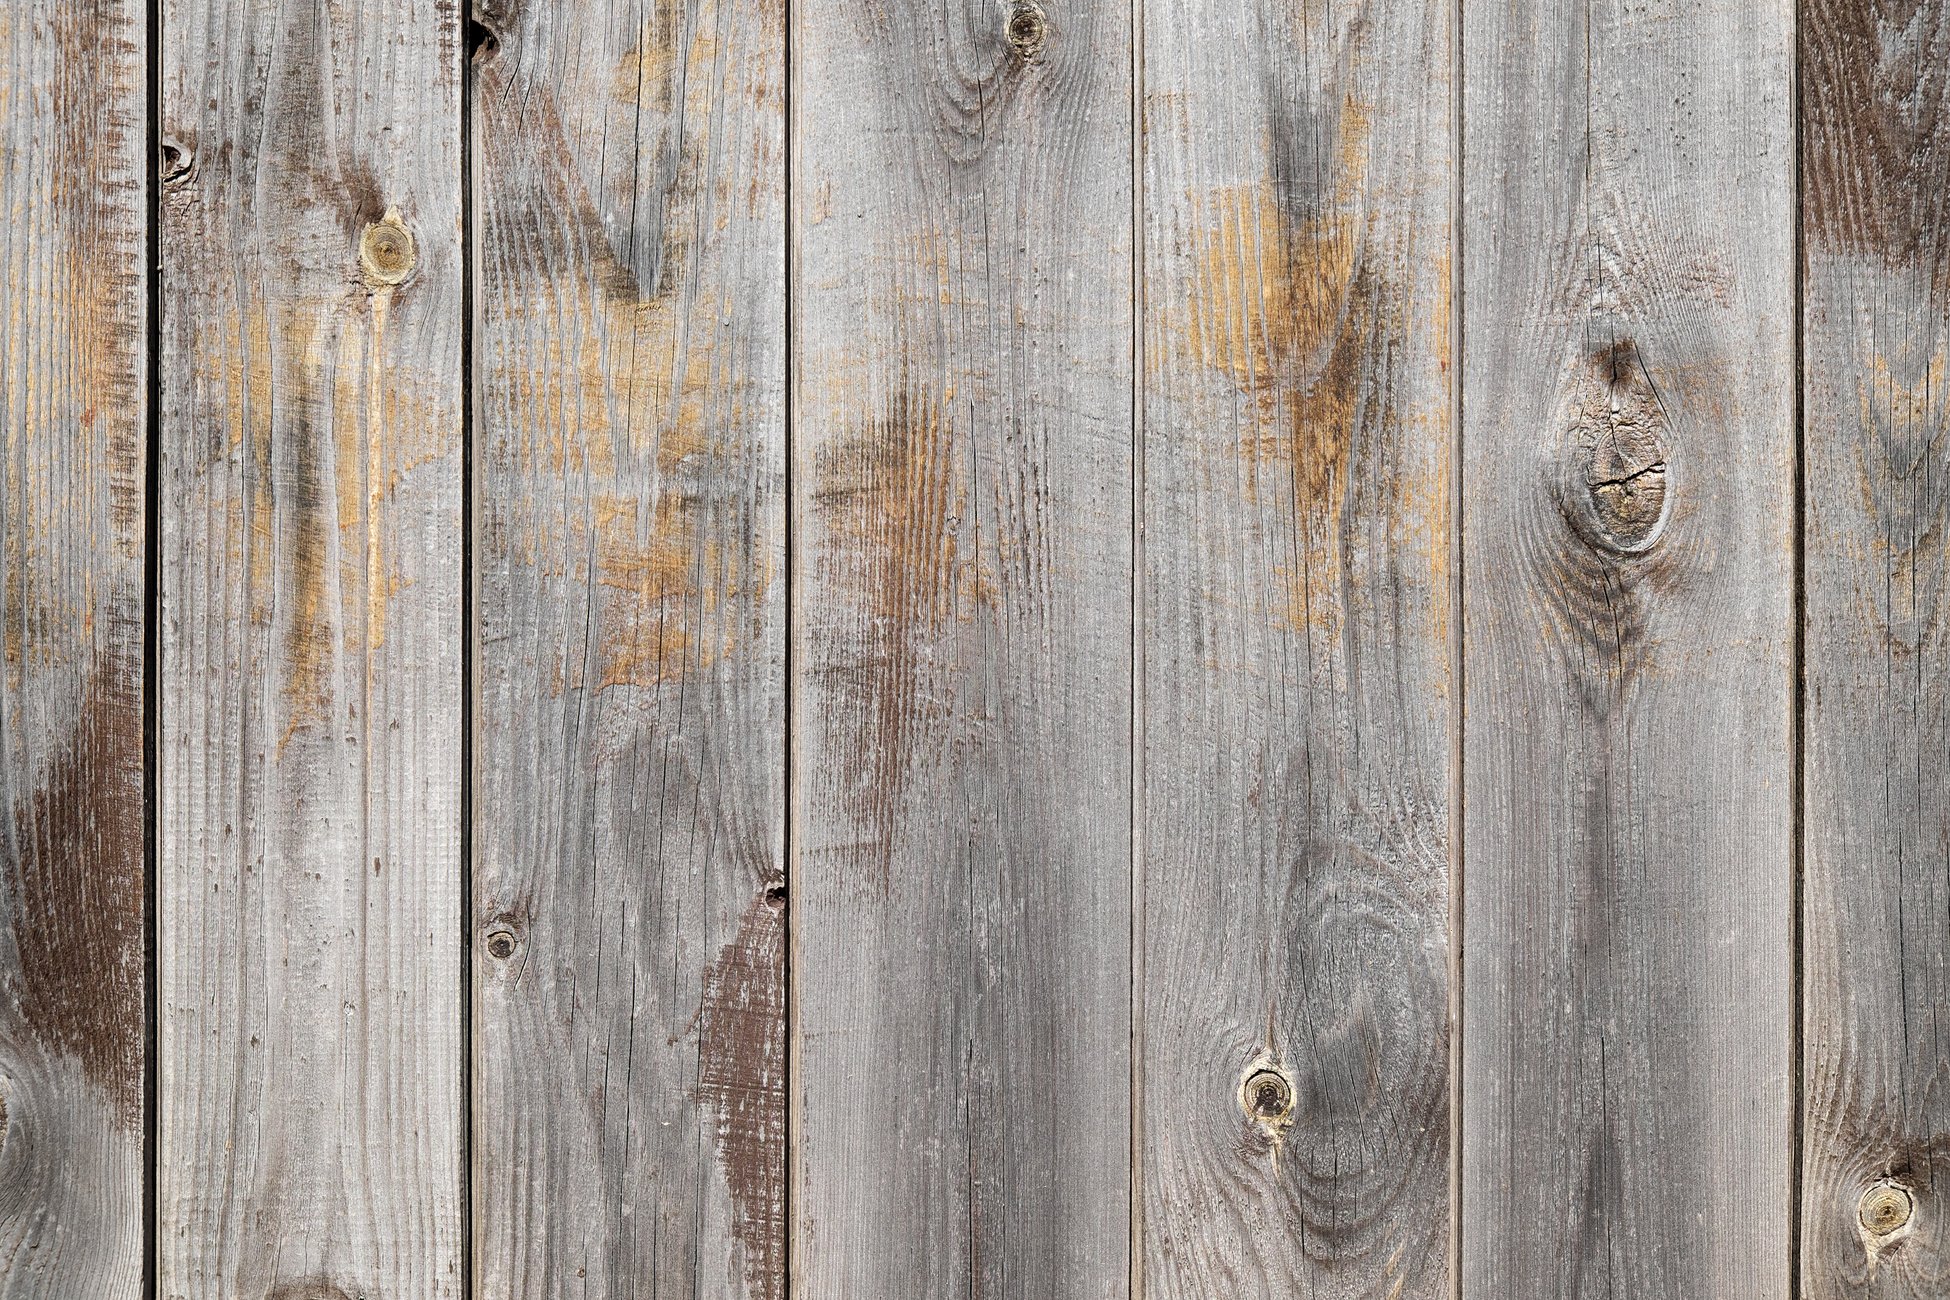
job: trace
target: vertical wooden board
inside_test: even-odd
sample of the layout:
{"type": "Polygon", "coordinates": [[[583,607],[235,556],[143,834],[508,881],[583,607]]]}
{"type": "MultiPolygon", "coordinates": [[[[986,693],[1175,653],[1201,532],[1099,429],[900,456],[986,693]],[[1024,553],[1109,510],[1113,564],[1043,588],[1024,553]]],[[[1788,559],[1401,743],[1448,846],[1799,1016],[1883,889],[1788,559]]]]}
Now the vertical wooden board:
{"type": "Polygon", "coordinates": [[[782,0],[642,0],[630,4],[533,2],[484,5],[476,62],[479,701],[476,716],[474,1195],[481,1300],[641,1296],[774,1300],[784,1294],[785,1089],[784,770],[784,14],[782,0]]]}
{"type": "Polygon", "coordinates": [[[292,1300],[461,1296],[460,920],[461,322],[459,35],[454,4],[380,0],[165,0],[162,12],[162,691],[159,916],[159,1294],[172,1300],[292,1300]]]}
{"type": "Polygon", "coordinates": [[[1950,727],[1944,680],[1950,665],[1950,604],[1945,597],[1950,498],[1950,4],[1870,0],[1817,0],[1805,6],[1802,27],[1805,496],[1805,751],[1803,1296],[1935,1298],[1950,1288],[1950,779],[1943,768],[1950,727]]]}
{"type": "Polygon", "coordinates": [[[797,7],[792,25],[794,322],[793,634],[794,1112],[793,1273],[798,1295],[819,1298],[878,1296],[1107,1297],[1128,1293],[1129,1210],[1132,341],[1131,13],[1128,4],[1080,0],[959,0],[928,6],[870,2],[797,7]]]}
{"type": "Polygon", "coordinates": [[[147,318],[146,23],[142,5],[121,0],[48,0],[0,6],[0,489],[0,1073],[0,1298],[133,1300],[141,1293],[145,1003],[144,972],[143,767],[147,318]]]}
{"type": "Polygon", "coordinates": [[[1454,6],[1446,0],[1374,0],[1353,4],[1157,0],[1144,9],[1144,328],[1141,1138],[1142,1265],[1145,1294],[1445,1298],[1450,1292],[1449,806],[1452,762],[1449,628],[1453,406],[1449,278],[1452,259],[1454,6]]]}
{"type": "Polygon", "coordinates": [[[1782,0],[1551,0],[1464,8],[1463,538],[1466,690],[1461,1245],[1465,1300],[1519,1296],[1776,1298],[1788,1294],[1794,429],[1793,346],[1792,8],[1782,0]]]}

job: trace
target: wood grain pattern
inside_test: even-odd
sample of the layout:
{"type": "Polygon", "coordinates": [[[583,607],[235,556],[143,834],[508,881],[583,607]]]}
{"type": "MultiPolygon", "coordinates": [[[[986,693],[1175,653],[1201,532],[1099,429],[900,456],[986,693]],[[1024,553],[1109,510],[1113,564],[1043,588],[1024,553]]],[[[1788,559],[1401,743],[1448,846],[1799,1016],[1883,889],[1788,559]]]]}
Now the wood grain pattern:
{"type": "Polygon", "coordinates": [[[143,6],[123,0],[49,0],[0,6],[0,485],[0,1298],[134,1300],[141,1293],[145,995],[143,965],[143,670],[147,332],[146,25],[143,6]]]}
{"type": "Polygon", "coordinates": [[[1461,1268],[1467,1297],[1777,1298],[1788,1294],[1793,477],[1792,13],[1787,3],[1551,0],[1464,7],[1463,541],[1466,681],[1461,1268]]]}
{"type": "Polygon", "coordinates": [[[461,1296],[460,932],[461,322],[459,27],[452,0],[405,5],[383,0],[166,0],[163,9],[162,662],[159,955],[161,1129],[158,1149],[159,1291],[164,1300],[444,1300],[461,1296]]]}
{"type": "Polygon", "coordinates": [[[1377,0],[1351,4],[1155,0],[1144,18],[1144,347],[1141,1170],[1144,1290],[1154,1296],[1448,1297],[1450,1211],[1449,876],[1452,372],[1450,317],[1454,7],[1445,0],[1377,0]]]}
{"type": "Polygon", "coordinates": [[[780,0],[572,1],[486,4],[476,57],[479,693],[476,760],[474,1164],[478,1275],[482,1300],[642,1296],[774,1300],[784,1294],[785,1065],[784,790],[784,11],[780,0]]]}
{"type": "Polygon", "coordinates": [[[792,30],[795,383],[793,467],[794,1281],[798,1296],[1110,1297],[1128,1294],[1132,379],[1131,11],[1126,3],[957,0],[931,7],[870,1],[796,8],[792,30]]]}
{"type": "Polygon", "coordinates": [[[1943,769],[1950,724],[1944,681],[1950,666],[1950,607],[1945,590],[1950,501],[1950,25],[1950,5],[1882,0],[1814,0],[1802,9],[1806,634],[1805,756],[1803,1294],[1809,1299],[1938,1297],[1950,1286],[1950,780],[1943,769]]]}

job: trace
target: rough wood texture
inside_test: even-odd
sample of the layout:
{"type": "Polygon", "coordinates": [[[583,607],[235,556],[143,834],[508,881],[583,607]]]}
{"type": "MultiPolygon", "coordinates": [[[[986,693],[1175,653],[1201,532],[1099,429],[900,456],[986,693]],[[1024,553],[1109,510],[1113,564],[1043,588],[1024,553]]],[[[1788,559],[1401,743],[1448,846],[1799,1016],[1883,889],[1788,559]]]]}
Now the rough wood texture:
{"type": "Polygon", "coordinates": [[[0,1267],[0,1298],[131,1300],[141,1294],[144,1040],[142,754],[147,243],[145,20],[142,5],[124,0],[34,0],[0,6],[0,489],[0,1267]]]}
{"type": "Polygon", "coordinates": [[[453,3],[165,0],[163,16],[162,699],[159,919],[160,1038],[159,1271],[164,1300],[445,1300],[460,1297],[460,1028],[461,292],[458,27],[453,3]]]}
{"type": "Polygon", "coordinates": [[[1142,85],[1145,123],[1141,1108],[1142,1267],[1149,1296],[1447,1297],[1450,1293],[1449,871],[1452,390],[1450,327],[1453,5],[1446,0],[1377,0],[1356,4],[1154,0],[1146,6],[1142,85]]]}
{"type": "Polygon", "coordinates": [[[1463,538],[1466,690],[1461,1260],[1466,1298],[1777,1299],[1788,1294],[1793,484],[1791,10],[1785,3],[1550,0],[1464,7],[1463,538]]]}
{"type": "Polygon", "coordinates": [[[479,681],[474,899],[476,1252],[482,1300],[644,1296],[773,1300],[784,1294],[785,1081],[784,714],[784,12],[782,0],[535,1],[483,5],[476,65],[479,681]]]}
{"type": "Polygon", "coordinates": [[[955,0],[932,6],[876,2],[795,8],[793,158],[795,336],[793,613],[795,1104],[793,1262],[797,1295],[835,1300],[869,1296],[1108,1297],[1128,1294],[1132,379],[1131,9],[1124,3],[955,0]]]}
{"type": "Polygon", "coordinates": [[[1950,521],[1950,120],[1950,5],[1937,0],[1813,0],[1802,9],[1803,160],[1806,635],[1805,769],[1803,1294],[1809,1299],[1938,1297],[1950,1290],[1950,799],[1944,756],[1950,744],[1950,609],[1945,587],[1950,521]]]}

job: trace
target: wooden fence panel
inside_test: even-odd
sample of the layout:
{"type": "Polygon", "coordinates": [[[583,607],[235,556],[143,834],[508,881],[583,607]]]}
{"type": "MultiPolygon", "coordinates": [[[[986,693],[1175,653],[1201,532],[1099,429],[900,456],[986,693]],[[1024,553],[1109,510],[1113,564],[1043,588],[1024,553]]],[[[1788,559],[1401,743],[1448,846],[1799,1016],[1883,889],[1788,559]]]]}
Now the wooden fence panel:
{"type": "Polygon", "coordinates": [[[435,3],[163,0],[161,787],[158,938],[160,1047],[159,1293],[171,1300],[292,1300],[462,1296],[461,1185],[461,314],[459,42],[455,5],[435,3]]]}
{"type": "Polygon", "coordinates": [[[1794,429],[1793,342],[1792,8],[1783,1],[1552,0],[1464,7],[1463,541],[1466,693],[1461,1241],[1464,1300],[1523,1296],[1772,1299],[1789,1294],[1794,429]]]}
{"type": "Polygon", "coordinates": [[[780,0],[660,0],[621,4],[484,5],[474,118],[477,255],[479,705],[476,717],[474,1192],[481,1300],[653,1295],[691,1300],[774,1300],[784,1294],[785,1079],[784,710],[784,8],[780,0]]]}
{"type": "Polygon", "coordinates": [[[8,1300],[135,1300],[142,1289],[145,1055],[143,785],[146,420],[148,345],[147,26],[143,5],[127,0],[39,0],[0,6],[0,485],[0,997],[0,1296],[8,1300]]]}
{"type": "Polygon", "coordinates": [[[1162,0],[1146,5],[1142,71],[1144,236],[1140,1109],[1141,1254],[1147,1295],[1445,1298],[1450,1295],[1450,925],[1452,386],[1453,8],[1446,0],[1380,0],[1348,5],[1162,0]]]}
{"type": "Polygon", "coordinates": [[[843,1300],[869,1296],[1110,1297],[1128,1294],[1132,610],[1131,7],[1097,0],[950,0],[945,4],[799,5],[793,26],[794,404],[793,697],[795,1108],[793,1266],[797,1295],[843,1300]]]}
{"type": "Polygon", "coordinates": [[[1950,669],[1950,471],[1950,131],[1950,4],[1812,0],[1802,10],[1806,654],[1805,759],[1803,1295],[1809,1300],[1939,1297],[1950,1287],[1950,963],[1950,716],[1944,680],[1950,669]]]}

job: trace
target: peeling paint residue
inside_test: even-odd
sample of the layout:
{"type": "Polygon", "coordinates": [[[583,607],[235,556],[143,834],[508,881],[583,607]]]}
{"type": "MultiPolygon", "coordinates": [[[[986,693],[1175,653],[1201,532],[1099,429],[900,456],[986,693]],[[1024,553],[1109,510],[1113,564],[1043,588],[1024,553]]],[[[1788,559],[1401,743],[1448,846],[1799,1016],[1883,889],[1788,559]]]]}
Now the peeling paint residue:
{"type": "Polygon", "coordinates": [[[733,1204],[733,1234],[743,1250],[744,1273],[752,1300],[777,1300],[783,1288],[785,1156],[785,972],[783,895],[767,889],[750,900],[736,934],[706,970],[698,1026],[700,1055],[696,1099],[715,1116],[715,1149],[733,1204]]]}

